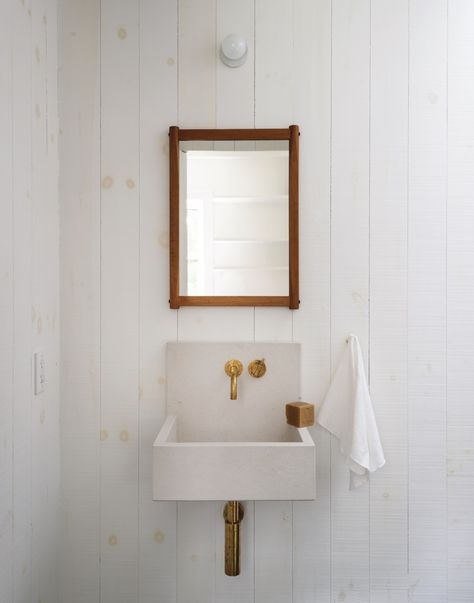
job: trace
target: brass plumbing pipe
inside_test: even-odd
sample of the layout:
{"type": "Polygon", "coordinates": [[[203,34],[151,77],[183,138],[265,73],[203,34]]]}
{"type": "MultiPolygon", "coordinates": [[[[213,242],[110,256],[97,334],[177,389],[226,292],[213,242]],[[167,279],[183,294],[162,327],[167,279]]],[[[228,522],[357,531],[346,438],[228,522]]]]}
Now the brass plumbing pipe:
{"type": "Polygon", "coordinates": [[[240,574],[240,523],[244,516],[244,512],[242,504],[236,501],[229,501],[225,506],[224,510],[225,528],[225,574],[229,576],[236,576],[240,574]]]}

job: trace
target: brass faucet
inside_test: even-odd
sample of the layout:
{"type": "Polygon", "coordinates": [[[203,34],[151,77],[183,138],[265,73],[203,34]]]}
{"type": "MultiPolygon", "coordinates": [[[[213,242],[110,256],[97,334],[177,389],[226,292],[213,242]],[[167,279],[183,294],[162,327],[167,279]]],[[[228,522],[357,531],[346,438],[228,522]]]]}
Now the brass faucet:
{"type": "Polygon", "coordinates": [[[241,375],[243,368],[242,364],[239,360],[233,359],[228,361],[225,365],[225,371],[227,375],[231,377],[230,400],[237,400],[237,378],[241,375]]]}

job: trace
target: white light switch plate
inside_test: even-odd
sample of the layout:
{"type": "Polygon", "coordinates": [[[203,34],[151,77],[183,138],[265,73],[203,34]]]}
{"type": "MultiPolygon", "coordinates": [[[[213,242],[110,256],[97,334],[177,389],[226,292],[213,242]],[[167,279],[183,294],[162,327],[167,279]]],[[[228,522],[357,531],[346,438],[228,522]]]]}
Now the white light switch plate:
{"type": "Polygon", "coordinates": [[[45,387],[45,359],[43,351],[37,351],[34,355],[33,360],[34,382],[34,394],[38,395],[44,391],[45,387]]]}

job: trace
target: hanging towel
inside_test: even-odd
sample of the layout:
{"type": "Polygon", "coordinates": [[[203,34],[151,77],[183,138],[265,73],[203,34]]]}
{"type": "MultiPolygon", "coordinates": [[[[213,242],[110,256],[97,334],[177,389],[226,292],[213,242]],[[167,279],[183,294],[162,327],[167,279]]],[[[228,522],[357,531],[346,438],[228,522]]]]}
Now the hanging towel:
{"type": "Polygon", "coordinates": [[[373,472],[382,467],[385,463],[383,451],[380,440],[365,374],[362,353],[358,339],[355,335],[350,335],[340,363],[336,371],[318,415],[318,423],[339,439],[340,450],[344,457],[350,469],[349,489],[354,489],[368,482],[369,472],[373,472]]]}

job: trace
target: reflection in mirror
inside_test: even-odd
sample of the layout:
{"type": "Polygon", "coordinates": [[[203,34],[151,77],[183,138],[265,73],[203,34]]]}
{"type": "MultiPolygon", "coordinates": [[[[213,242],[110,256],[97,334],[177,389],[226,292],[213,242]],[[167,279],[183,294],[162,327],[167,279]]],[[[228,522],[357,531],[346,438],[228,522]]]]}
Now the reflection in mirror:
{"type": "Polygon", "coordinates": [[[179,267],[181,296],[289,296],[289,218],[288,181],[289,145],[287,140],[268,141],[181,141],[179,146],[180,234],[179,267]]]}

